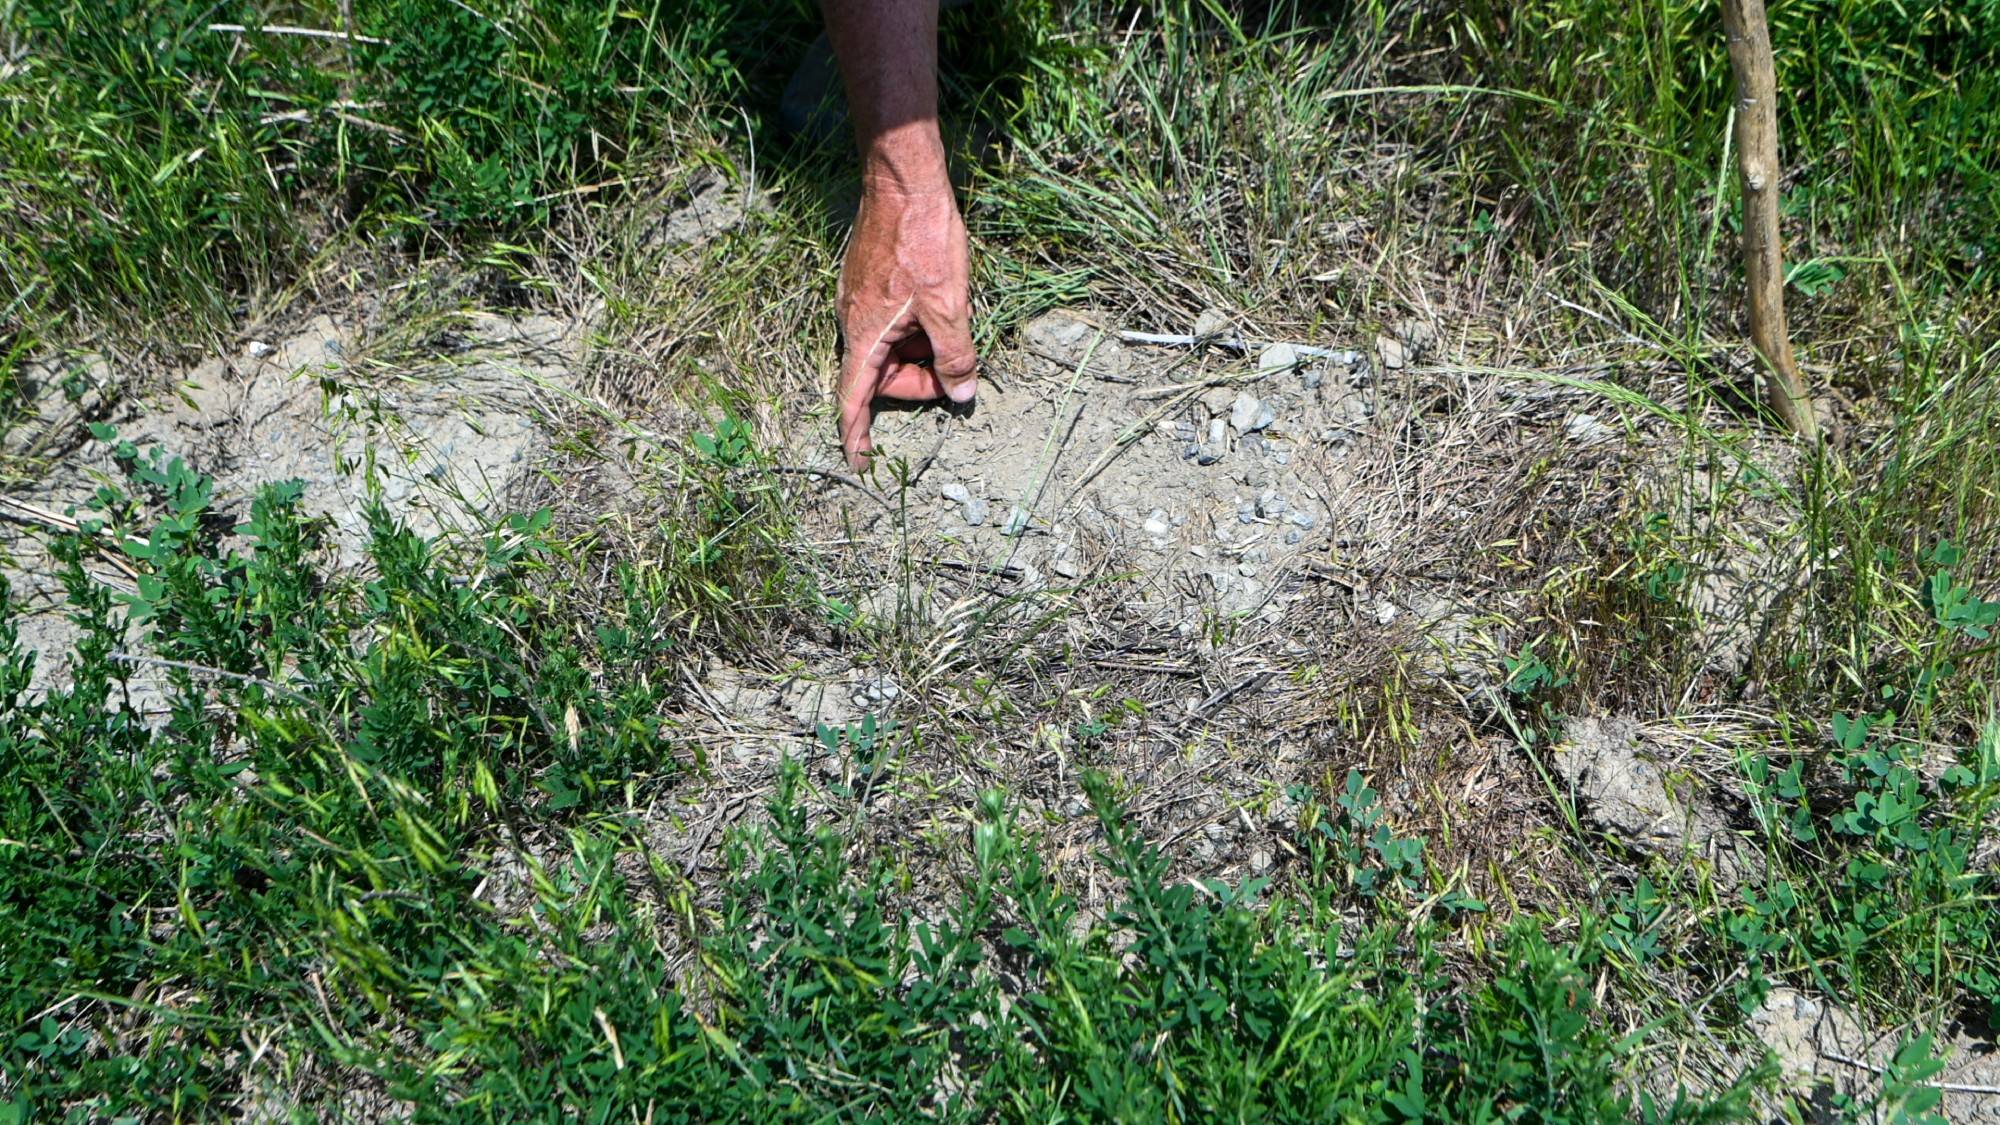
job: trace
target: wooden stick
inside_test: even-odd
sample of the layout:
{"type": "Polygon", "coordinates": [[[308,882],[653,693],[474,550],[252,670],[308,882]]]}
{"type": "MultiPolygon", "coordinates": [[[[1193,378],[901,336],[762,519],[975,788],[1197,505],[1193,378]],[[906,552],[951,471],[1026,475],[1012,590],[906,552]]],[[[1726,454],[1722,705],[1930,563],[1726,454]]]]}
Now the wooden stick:
{"type": "Polygon", "coordinates": [[[1796,365],[1789,339],[1783,300],[1784,273],[1779,215],[1779,154],[1774,63],[1764,0],[1723,0],[1723,13],[1737,97],[1734,129],[1743,201],[1742,249],[1747,283],[1751,342],[1766,364],[1765,393],[1773,412],[1793,431],[1811,440],[1818,436],[1812,401],[1796,365]]]}

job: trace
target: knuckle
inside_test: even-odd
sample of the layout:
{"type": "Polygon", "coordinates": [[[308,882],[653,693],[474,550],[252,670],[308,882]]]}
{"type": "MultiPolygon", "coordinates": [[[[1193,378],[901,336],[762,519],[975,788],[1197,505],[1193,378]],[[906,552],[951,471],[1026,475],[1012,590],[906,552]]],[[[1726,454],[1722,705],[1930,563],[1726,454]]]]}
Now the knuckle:
{"type": "Polygon", "coordinates": [[[969,350],[947,352],[938,354],[933,361],[933,369],[941,377],[956,380],[973,376],[977,370],[977,361],[975,353],[969,350]]]}

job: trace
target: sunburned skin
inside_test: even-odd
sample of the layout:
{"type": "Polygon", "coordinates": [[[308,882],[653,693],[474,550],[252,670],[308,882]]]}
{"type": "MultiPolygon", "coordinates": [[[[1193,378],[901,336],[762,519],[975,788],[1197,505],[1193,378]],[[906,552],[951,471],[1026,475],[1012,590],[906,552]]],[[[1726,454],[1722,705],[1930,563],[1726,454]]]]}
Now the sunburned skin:
{"type": "Polygon", "coordinates": [[[826,0],[827,26],[844,78],[862,160],[862,197],[842,270],[837,309],[842,338],[846,343],[837,389],[840,440],[849,464],[859,473],[871,461],[873,404],[879,400],[971,402],[976,396],[977,359],[970,326],[968,239],[948,175],[937,117],[936,64],[937,0],[826,0]]]}
{"type": "MultiPolygon", "coordinates": [[[[840,439],[852,466],[858,470],[864,469],[872,451],[872,439],[868,424],[873,402],[876,397],[894,397],[920,400],[936,397],[934,393],[922,393],[930,388],[908,385],[915,382],[907,368],[893,381],[870,383],[864,379],[842,379],[838,392],[840,407],[840,439]],[[913,392],[900,395],[892,394],[895,390],[913,392]]],[[[915,302],[914,295],[906,299],[894,317],[882,329],[862,359],[858,369],[865,371],[888,366],[892,346],[890,338],[915,302]]],[[[929,376],[930,382],[935,385],[935,376],[929,376]]],[[[851,366],[844,363],[843,372],[851,366]]],[[[920,370],[916,374],[929,374],[920,370]]]]}

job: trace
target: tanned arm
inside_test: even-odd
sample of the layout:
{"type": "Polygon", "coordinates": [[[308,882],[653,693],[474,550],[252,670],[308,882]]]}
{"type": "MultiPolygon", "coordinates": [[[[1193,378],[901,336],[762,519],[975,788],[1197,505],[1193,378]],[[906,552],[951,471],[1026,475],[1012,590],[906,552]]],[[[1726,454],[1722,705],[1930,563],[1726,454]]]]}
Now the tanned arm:
{"type": "Polygon", "coordinates": [[[839,385],[841,441],[854,469],[865,470],[872,450],[870,423],[875,399],[970,401],[975,396],[977,363],[970,328],[968,243],[949,178],[938,121],[936,63],[938,0],[822,0],[829,36],[840,64],[862,160],[862,197],[842,270],[837,309],[845,347],[839,385]]]}

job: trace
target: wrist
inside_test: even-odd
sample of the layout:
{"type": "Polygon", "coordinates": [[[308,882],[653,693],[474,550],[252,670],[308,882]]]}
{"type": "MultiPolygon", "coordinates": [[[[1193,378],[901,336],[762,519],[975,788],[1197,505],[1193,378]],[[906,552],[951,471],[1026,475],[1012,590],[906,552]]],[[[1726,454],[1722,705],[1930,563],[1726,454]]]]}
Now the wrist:
{"type": "Polygon", "coordinates": [[[862,158],[861,177],[864,194],[908,197],[950,193],[951,187],[944,149],[935,119],[916,119],[878,131],[860,140],[862,158]]]}

